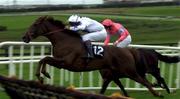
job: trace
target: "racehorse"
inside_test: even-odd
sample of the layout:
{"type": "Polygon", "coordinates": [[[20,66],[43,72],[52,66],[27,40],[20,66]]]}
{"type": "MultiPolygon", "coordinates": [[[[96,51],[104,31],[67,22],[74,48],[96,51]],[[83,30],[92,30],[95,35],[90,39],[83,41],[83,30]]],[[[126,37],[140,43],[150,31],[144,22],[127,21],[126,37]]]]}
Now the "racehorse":
{"type": "Polygon", "coordinates": [[[32,40],[40,36],[44,36],[44,37],[48,38],[52,45],[52,57],[46,57],[40,60],[37,68],[36,75],[41,82],[43,78],[40,75],[40,73],[44,74],[46,77],[50,78],[49,74],[46,71],[46,64],[48,64],[57,68],[62,69],[60,68],[66,69],[70,71],[76,72],[89,71],[105,69],[109,69],[113,75],[114,77],[118,78],[119,76],[122,77],[127,77],[135,81],[140,83],[148,88],[151,93],[155,96],[163,97],[162,96],[162,95],[153,90],[151,83],[147,81],[147,79],[141,77],[138,72],[136,65],[140,58],[139,54],[137,50],[132,48],[119,48],[112,46],[100,46],[96,47],[101,49],[99,51],[103,52],[104,53],[99,55],[103,55],[101,58],[97,57],[87,61],[83,58],[86,53],[87,53],[82,40],[81,35],[76,32],[66,29],[65,30],[65,25],[60,21],[54,19],[54,18],[46,16],[42,16],[37,19],[29,28],[23,37],[23,41],[27,43],[28,43],[32,40]]]}
{"type": "MultiPolygon", "coordinates": [[[[154,87],[158,86],[163,88],[166,89],[167,92],[170,93],[170,91],[164,79],[160,74],[160,68],[158,66],[158,60],[168,63],[176,63],[180,61],[180,57],[178,56],[170,56],[162,55],[154,50],[155,49],[144,49],[140,48],[136,50],[139,52],[141,58],[139,62],[137,63],[136,67],[139,74],[142,78],[145,78],[145,74],[147,73],[152,75],[157,81],[158,82],[153,84],[154,87]]],[[[113,75],[110,70],[106,69],[101,69],[103,70],[100,70],[101,75],[103,79],[103,83],[100,93],[103,94],[104,94],[105,91],[108,85],[111,81],[114,81],[120,88],[123,92],[125,96],[129,96],[128,95],[123,86],[119,80],[120,77],[121,79],[120,75],[119,78],[114,78],[113,75]]]]}

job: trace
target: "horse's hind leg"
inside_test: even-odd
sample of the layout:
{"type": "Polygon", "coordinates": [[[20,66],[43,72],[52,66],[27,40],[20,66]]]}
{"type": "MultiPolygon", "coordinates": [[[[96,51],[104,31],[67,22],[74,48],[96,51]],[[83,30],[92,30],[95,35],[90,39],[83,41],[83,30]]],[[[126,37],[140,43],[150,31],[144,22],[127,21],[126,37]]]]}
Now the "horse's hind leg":
{"type": "Polygon", "coordinates": [[[100,94],[104,94],[106,89],[107,89],[108,86],[111,81],[111,79],[109,79],[103,78],[103,84],[100,91],[100,94]]]}
{"type": "Polygon", "coordinates": [[[164,87],[169,94],[170,92],[170,90],[165,81],[164,78],[161,77],[160,79],[162,83],[164,86],[164,87]]]}
{"type": "Polygon", "coordinates": [[[145,78],[144,79],[140,76],[135,74],[133,75],[132,75],[131,79],[135,80],[135,81],[140,83],[147,87],[149,90],[154,96],[163,97],[163,96],[159,94],[155,91],[154,91],[150,82],[145,78]]]}
{"type": "Polygon", "coordinates": [[[170,90],[165,81],[164,78],[160,77],[157,77],[159,78],[155,78],[157,79],[163,84],[163,88],[165,88],[168,94],[169,92],[170,94],[170,90]]]}
{"type": "Polygon", "coordinates": [[[158,70],[154,72],[151,73],[156,79],[158,83],[159,86],[166,89],[167,92],[170,93],[170,91],[163,77],[161,77],[159,67],[158,70]],[[163,86],[160,85],[163,84],[163,86]]]}
{"type": "Polygon", "coordinates": [[[125,96],[129,97],[129,96],[124,88],[124,87],[119,79],[113,79],[113,80],[120,88],[125,96]]]}

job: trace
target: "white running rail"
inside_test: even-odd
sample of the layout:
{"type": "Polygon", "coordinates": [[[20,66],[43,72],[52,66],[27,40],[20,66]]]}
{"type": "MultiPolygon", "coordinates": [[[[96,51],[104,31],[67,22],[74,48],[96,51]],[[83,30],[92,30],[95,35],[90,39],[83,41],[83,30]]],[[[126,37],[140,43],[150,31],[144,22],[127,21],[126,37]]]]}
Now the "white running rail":
{"type": "MultiPolygon", "coordinates": [[[[15,42],[7,41],[9,42],[4,42],[0,43],[0,50],[2,53],[5,49],[6,55],[7,56],[0,56],[0,69],[8,66],[8,70],[7,68],[3,69],[3,70],[8,72],[6,76],[17,76],[21,79],[32,80],[36,79],[34,74],[37,63],[40,59],[46,56],[51,56],[51,43],[49,42],[33,42],[26,44],[28,43],[19,42],[15,42]]],[[[52,78],[45,81],[49,84],[63,85],[64,86],[72,85],[76,86],[77,89],[99,89],[101,88],[102,80],[98,72],[96,70],[95,72],[79,73],[70,72],[66,70],[61,70],[53,68],[54,67],[47,66],[47,69],[50,74],[52,78]]],[[[171,65],[161,62],[160,61],[159,65],[161,69],[161,73],[166,79],[166,81],[168,85],[171,89],[179,89],[180,87],[180,64],[169,64],[171,65]]],[[[131,45],[128,47],[143,48],[149,48],[154,49],[162,53],[162,54],[171,55],[180,55],[180,47],[163,46],[143,45],[131,45]]],[[[123,79],[123,85],[127,88],[125,89],[134,90],[145,90],[147,89],[143,87],[137,83],[128,79],[123,79]]],[[[107,88],[112,89],[118,89],[120,88],[116,87],[113,83],[107,88]]],[[[96,44],[103,45],[103,43],[95,42],[93,43],[96,44]]],[[[152,81],[154,83],[155,79],[151,78],[148,79],[152,81]]]]}

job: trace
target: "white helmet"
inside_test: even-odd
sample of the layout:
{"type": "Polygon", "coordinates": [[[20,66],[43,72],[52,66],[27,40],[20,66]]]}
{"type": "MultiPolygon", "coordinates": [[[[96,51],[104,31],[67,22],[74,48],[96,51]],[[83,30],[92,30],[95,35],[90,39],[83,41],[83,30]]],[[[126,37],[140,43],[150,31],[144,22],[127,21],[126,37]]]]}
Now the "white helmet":
{"type": "Polygon", "coordinates": [[[68,20],[70,22],[80,22],[81,20],[80,16],[76,15],[71,15],[68,20]]]}

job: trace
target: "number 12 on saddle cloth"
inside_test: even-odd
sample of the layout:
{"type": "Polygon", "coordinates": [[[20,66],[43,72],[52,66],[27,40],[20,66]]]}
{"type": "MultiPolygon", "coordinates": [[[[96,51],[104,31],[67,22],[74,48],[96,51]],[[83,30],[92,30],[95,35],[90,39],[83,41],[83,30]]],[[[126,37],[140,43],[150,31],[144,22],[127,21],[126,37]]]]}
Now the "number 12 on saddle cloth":
{"type": "Polygon", "coordinates": [[[96,56],[94,57],[103,57],[104,55],[104,48],[102,46],[98,45],[93,45],[92,47],[94,55],[96,56]]]}

